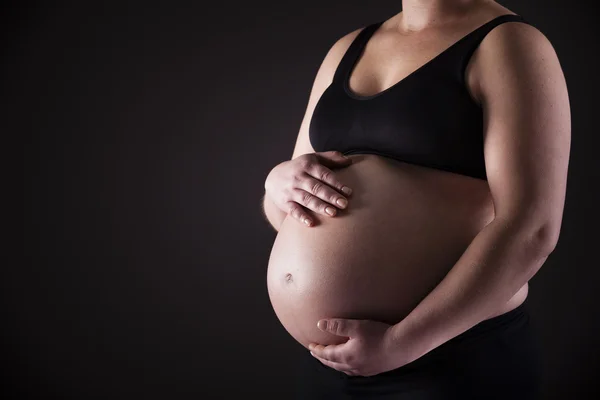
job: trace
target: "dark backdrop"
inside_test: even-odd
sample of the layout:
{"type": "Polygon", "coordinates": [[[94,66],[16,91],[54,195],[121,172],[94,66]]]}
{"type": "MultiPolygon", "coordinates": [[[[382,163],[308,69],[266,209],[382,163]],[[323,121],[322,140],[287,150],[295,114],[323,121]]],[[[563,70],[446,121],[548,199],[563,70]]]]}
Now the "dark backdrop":
{"type": "MultiPolygon", "coordinates": [[[[263,217],[261,207],[264,180],[273,165],[290,158],[316,70],[331,44],[345,33],[401,10],[401,1],[343,1],[179,3],[120,2],[20,3],[3,9],[2,85],[4,137],[24,139],[24,247],[15,262],[4,261],[2,284],[3,391],[13,398],[108,399],[170,399],[203,398],[209,390],[228,400],[251,394],[287,398],[294,368],[303,349],[283,329],[272,310],[266,288],[266,267],[275,233],[263,217]]],[[[586,2],[544,1],[501,1],[503,5],[524,16],[546,34],[558,52],[568,82],[572,111],[572,145],[566,206],[559,245],[532,281],[529,300],[533,323],[544,350],[546,399],[586,399],[599,392],[596,372],[599,368],[598,285],[598,215],[597,108],[598,78],[597,14],[586,2]]]]}

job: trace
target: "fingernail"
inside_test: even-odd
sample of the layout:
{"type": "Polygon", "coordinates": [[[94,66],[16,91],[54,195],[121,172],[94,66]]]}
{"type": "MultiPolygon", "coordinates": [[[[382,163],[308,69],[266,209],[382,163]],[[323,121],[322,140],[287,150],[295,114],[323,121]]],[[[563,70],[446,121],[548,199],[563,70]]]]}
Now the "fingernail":
{"type": "Polygon", "coordinates": [[[342,207],[346,207],[347,203],[347,200],[342,198],[338,198],[337,200],[337,204],[341,206],[342,207]]]}
{"type": "Polygon", "coordinates": [[[342,187],[342,190],[345,194],[350,195],[352,193],[352,189],[346,186],[342,187]]]}
{"type": "Polygon", "coordinates": [[[326,207],[326,209],[325,210],[327,214],[328,212],[328,214],[333,216],[335,213],[335,212],[334,208],[330,207],[326,207]]]}
{"type": "Polygon", "coordinates": [[[304,223],[309,226],[311,225],[312,221],[310,219],[306,218],[305,220],[304,218],[304,223]]]}

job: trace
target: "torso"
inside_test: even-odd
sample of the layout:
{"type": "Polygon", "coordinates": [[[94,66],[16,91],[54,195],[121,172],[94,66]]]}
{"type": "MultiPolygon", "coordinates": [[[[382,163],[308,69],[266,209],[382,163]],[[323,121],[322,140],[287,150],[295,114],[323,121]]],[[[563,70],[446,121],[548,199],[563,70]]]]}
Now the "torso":
{"type": "MultiPolygon", "coordinates": [[[[316,329],[316,322],[324,317],[362,318],[398,323],[441,281],[480,230],[494,219],[494,208],[487,181],[475,177],[414,164],[375,154],[350,154],[355,161],[346,168],[335,170],[337,177],[354,189],[347,210],[339,210],[334,218],[312,214],[317,226],[309,228],[288,217],[281,225],[271,252],[267,276],[268,291],[274,310],[286,330],[305,347],[311,342],[326,344],[345,341],[316,329]]],[[[498,5],[495,15],[489,9],[475,12],[468,27],[461,27],[460,32],[429,34],[427,39],[439,36],[447,39],[436,39],[437,45],[419,45],[403,38],[385,38],[377,43],[373,38],[371,51],[357,63],[348,82],[350,90],[357,95],[369,96],[383,91],[410,74],[466,33],[497,15],[510,14],[508,10],[498,5]],[[374,79],[376,69],[378,76],[390,77],[385,79],[374,79]]],[[[522,303],[527,296],[528,288],[526,283],[507,303],[501,304],[489,318],[508,312],[522,303]]],[[[465,82],[473,101],[477,101],[477,63],[474,55],[465,73],[465,82]]]]}
{"type": "MultiPolygon", "coordinates": [[[[309,228],[287,216],[280,228],[271,253],[267,275],[269,294],[275,312],[283,325],[293,337],[306,347],[310,341],[321,343],[338,343],[339,339],[319,331],[315,323],[321,318],[330,317],[372,319],[393,323],[399,322],[441,281],[480,230],[494,218],[494,209],[487,184],[482,180],[433,169],[425,168],[370,154],[350,155],[354,162],[348,167],[335,170],[336,175],[354,189],[347,208],[332,218],[315,214],[316,226],[309,228]]],[[[508,303],[498,305],[497,311],[490,318],[515,308],[525,300],[527,293],[527,283],[508,303]]]]}

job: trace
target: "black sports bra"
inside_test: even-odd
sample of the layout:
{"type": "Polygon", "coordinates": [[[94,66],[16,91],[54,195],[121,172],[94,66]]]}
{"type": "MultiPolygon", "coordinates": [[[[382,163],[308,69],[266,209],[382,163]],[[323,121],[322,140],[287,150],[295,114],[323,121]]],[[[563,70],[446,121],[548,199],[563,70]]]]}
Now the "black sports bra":
{"type": "Polygon", "coordinates": [[[370,153],[392,158],[404,162],[447,171],[487,180],[483,149],[483,110],[470,96],[465,85],[464,72],[470,57],[486,34],[499,24],[510,21],[528,22],[520,15],[506,14],[494,18],[463,37],[432,59],[391,87],[371,96],[361,96],[352,92],[348,84],[349,77],[368,40],[384,20],[369,25],[359,32],[340,61],[330,85],[323,93],[314,109],[309,128],[309,140],[314,150],[318,152],[337,150],[345,154],[370,153]]]}

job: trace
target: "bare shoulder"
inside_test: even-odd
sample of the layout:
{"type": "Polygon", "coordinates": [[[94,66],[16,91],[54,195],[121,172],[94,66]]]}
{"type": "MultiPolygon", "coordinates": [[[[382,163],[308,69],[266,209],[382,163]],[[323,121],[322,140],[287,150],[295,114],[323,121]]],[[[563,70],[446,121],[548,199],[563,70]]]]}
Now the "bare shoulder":
{"type": "Polygon", "coordinates": [[[533,24],[526,21],[520,21],[507,21],[492,29],[488,35],[482,40],[482,45],[489,49],[493,47],[504,47],[508,46],[514,49],[522,49],[542,51],[554,51],[553,47],[550,41],[544,33],[533,24]]]}
{"type": "Polygon", "coordinates": [[[553,70],[555,75],[562,73],[558,56],[549,38],[539,29],[534,25],[525,21],[506,21],[492,29],[481,41],[472,58],[474,80],[476,84],[473,91],[475,96],[480,104],[485,101],[486,86],[494,85],[493,79],[507,79],[519,77],[523,78],[543,74],[548,74],[549,70],[553,70]],[[499,68],[503,70],[505,74],[499,74],[499,68]]]}

